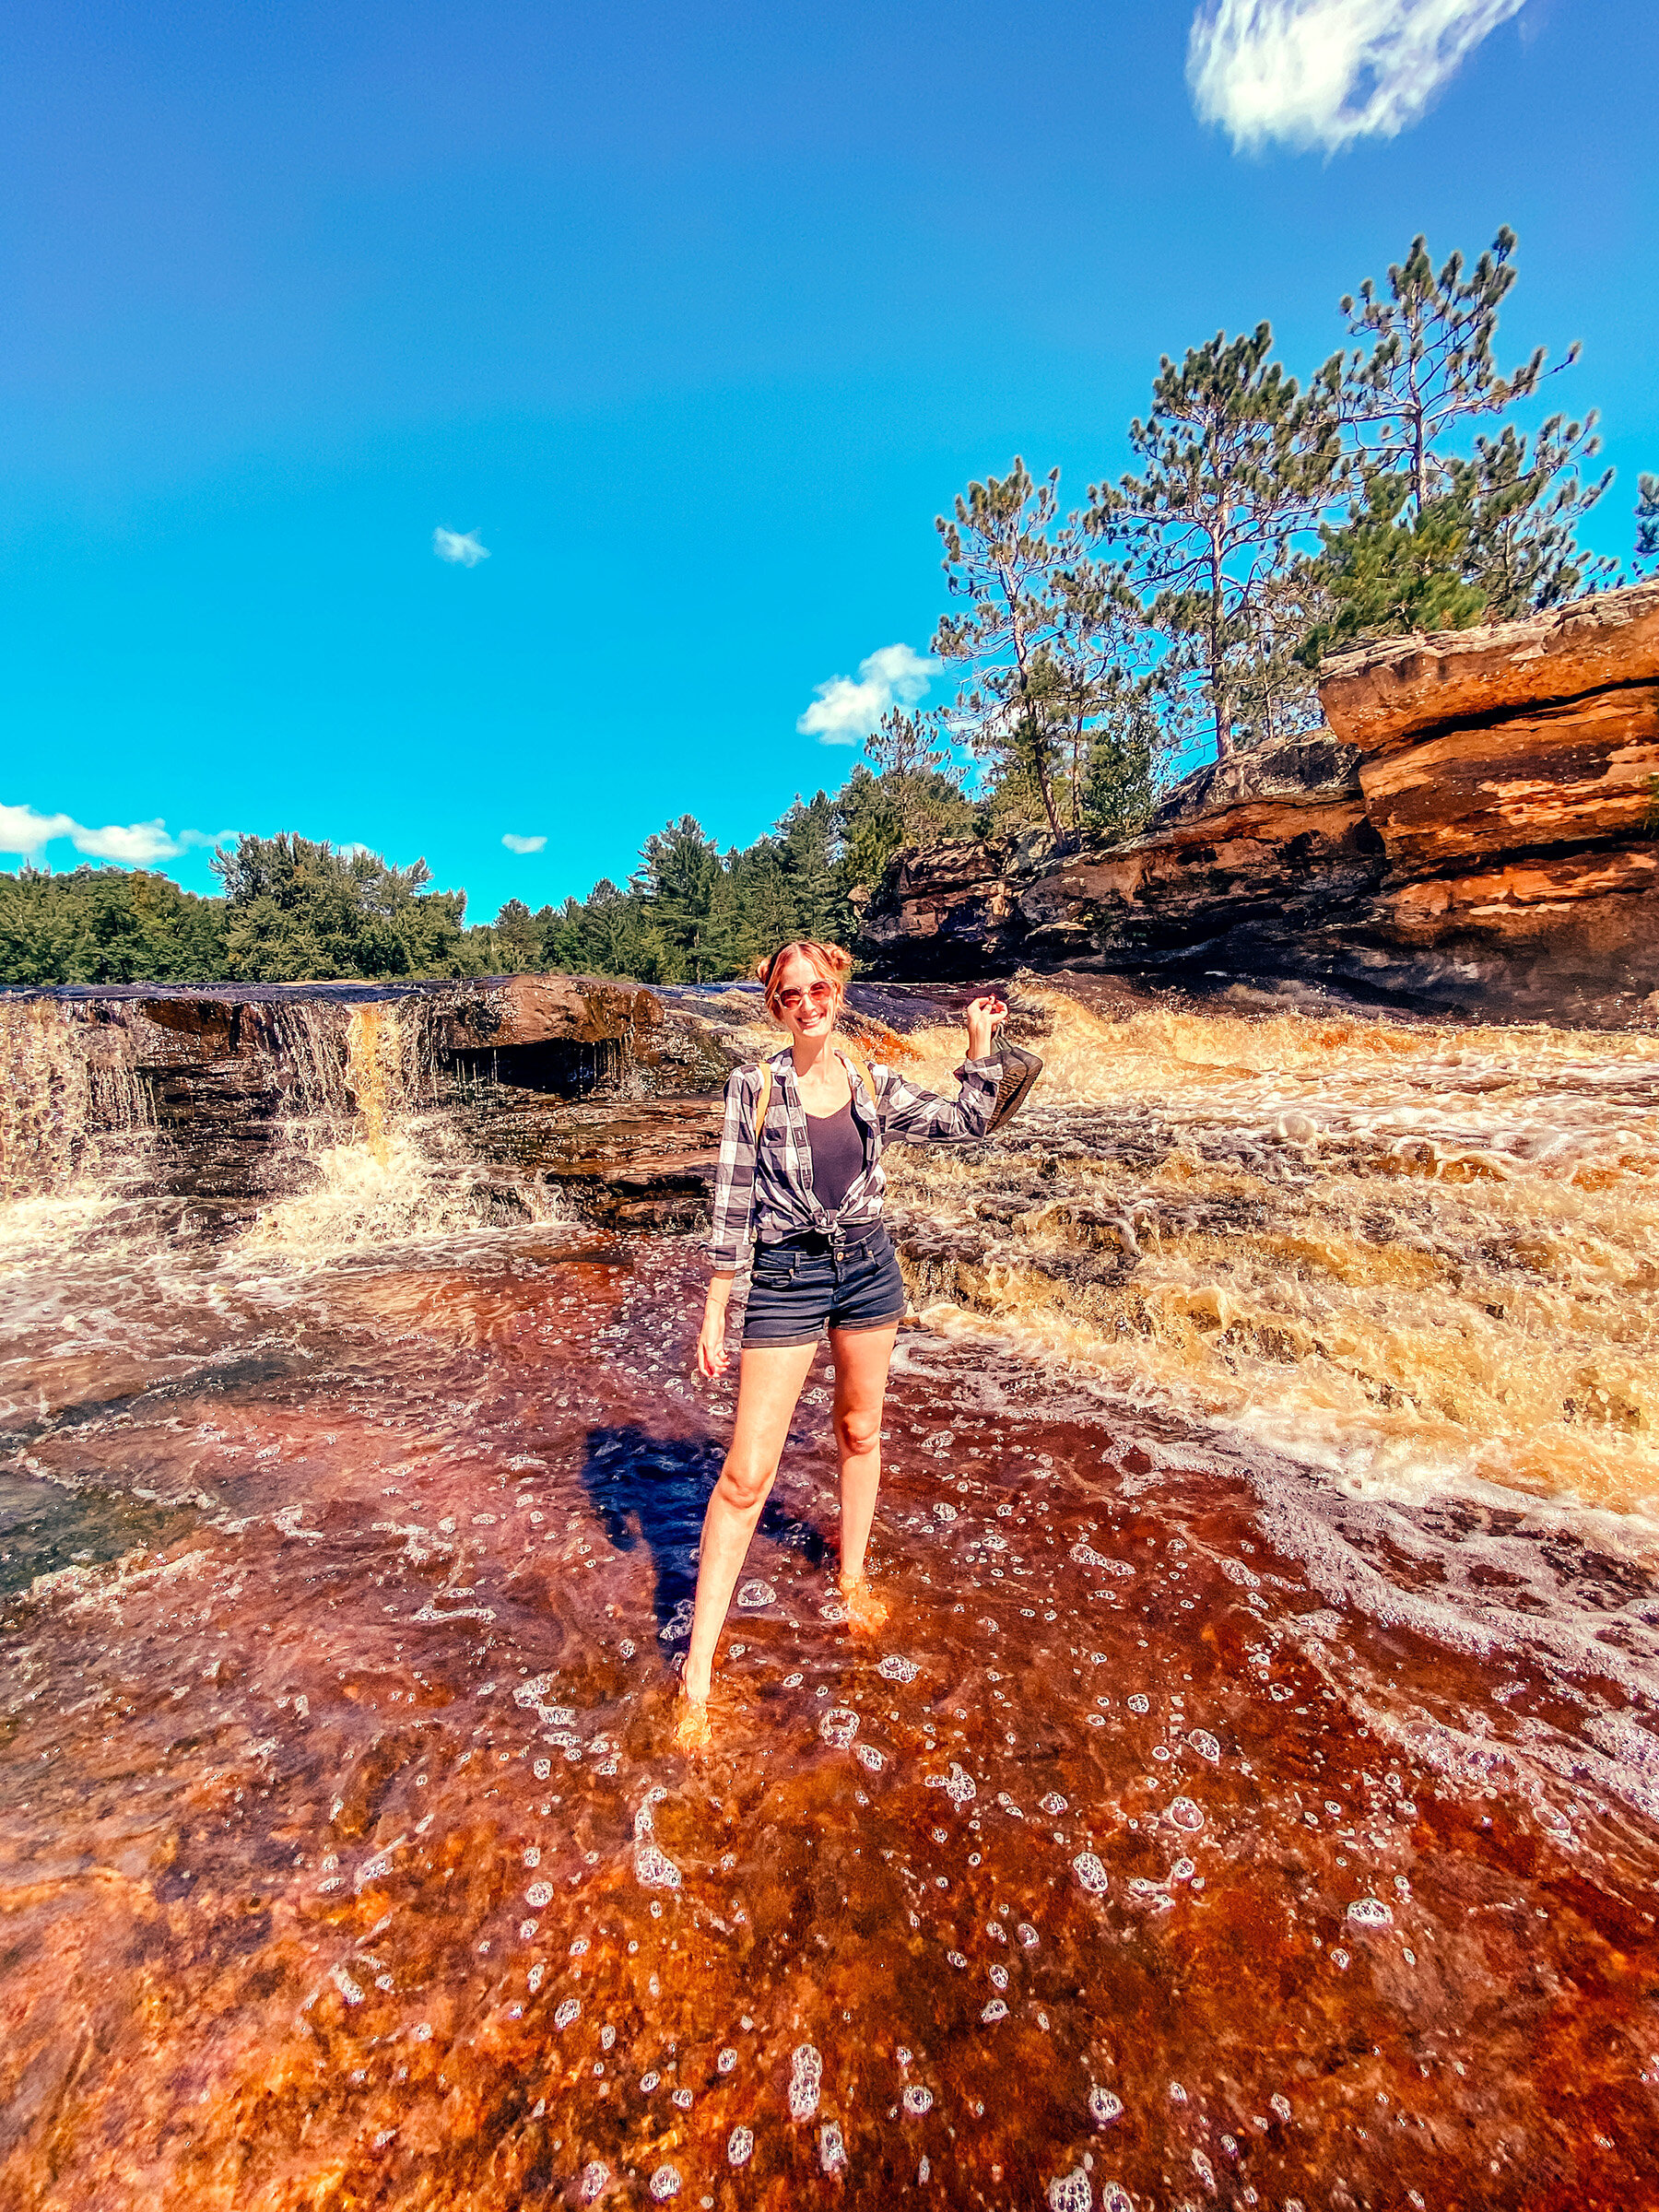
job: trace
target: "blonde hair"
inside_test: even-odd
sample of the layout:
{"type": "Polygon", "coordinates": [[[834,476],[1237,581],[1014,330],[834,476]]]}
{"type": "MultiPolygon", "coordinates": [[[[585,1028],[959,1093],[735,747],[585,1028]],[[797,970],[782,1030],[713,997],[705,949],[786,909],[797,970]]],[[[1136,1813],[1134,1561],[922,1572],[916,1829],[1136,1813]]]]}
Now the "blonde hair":
{"type": "Polygon", "coordinates": [[[851,955],[841,947],[813,940],[793,940],[782,946],[770,956],[756,961],[755,972],[763,988],[767,1007],[776,1017],[778,1013],[778,980],[790,955],[800,954],[815,968],[820,978],[833,985],[838,1000],[843,997],[853,966],[851,955]]]}

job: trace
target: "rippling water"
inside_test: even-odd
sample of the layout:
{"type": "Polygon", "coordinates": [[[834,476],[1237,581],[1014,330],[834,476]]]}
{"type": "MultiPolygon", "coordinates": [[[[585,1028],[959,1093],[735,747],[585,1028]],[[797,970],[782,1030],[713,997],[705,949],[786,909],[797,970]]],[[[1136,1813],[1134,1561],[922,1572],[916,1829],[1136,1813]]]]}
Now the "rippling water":
{"type": "MultiPolygon", "coordinates": [[[[667,1747],[667,1712],[731,1393],[689,1380],[701,1271],[685,1241],[607,1238],[561,1219],[489,1229],[448,1124],[394,1110],[297,1133],[294,1187],[232,1243],[204,1244],[147,1193],[143,1129],[0,1213],[5,1933],[0,2201],[23,2206],[926,2204],[967,2206],[1636,2206],[1659,2169],[1659,1580],[1654,1571],[1655,1046],[1629,1039],[1136,1012],[1124,1022],[1041,992],[1025,1001],[1050,1067],[1035,1105],[989,1150],[909,1155],[893,1194],[924,1324],[900,1335],[875,1560],[893,1617],[879,1646],[852,1640],[835,1601],[828,1375],[816,1371],[724,1646],[716,1755],[690,1767],[667,1747]]],[[[924,1073],[947,1041],[912,1037],[924,1073]]]]}

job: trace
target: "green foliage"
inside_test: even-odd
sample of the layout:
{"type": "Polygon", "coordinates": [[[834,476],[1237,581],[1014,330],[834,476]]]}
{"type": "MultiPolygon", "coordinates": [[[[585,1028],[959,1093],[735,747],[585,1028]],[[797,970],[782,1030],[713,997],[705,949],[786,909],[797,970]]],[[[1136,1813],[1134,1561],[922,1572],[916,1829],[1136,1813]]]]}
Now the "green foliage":
{"type": "Polygon", "coordinates": [[[237,980],[279,982],[343,978],[438,977],[477,972],[477,954],[464,935],[465,893],[423,891],[431,876],[423,859],[402,870],[376,855],[282,833],[273,838],[241,837],[234,848],[215,853],[211,865],[224,886],[229,971],[237,980]]]}
{"type": "Polygon", "coordinates": [[[0,982],[10,984],[116,983],[140,981],[201,982],[223,979],[229,973],[223,901],[194,896],[159,874],[84,866],[64,875],[26,867],[17,876],[0,875],[0,982]]]}
{"type": "Polygon", "coordinates": [[[1487,604],[1480,589],[1465,581],[1469,535],[1469,512],[1461,500],[1450,494],[1407,515],[1412,486],[1408,475],[1374,471],[1366,476],[1364,500],[1353,503],[1346,527],[1321,529],[1324,550],[1319,564],[1334,611],[1313,627],[1301,651],[1308,664],[1314,666],[1324,654],[1391,634],[1467,627],[1479,619],[1487,604]]]}

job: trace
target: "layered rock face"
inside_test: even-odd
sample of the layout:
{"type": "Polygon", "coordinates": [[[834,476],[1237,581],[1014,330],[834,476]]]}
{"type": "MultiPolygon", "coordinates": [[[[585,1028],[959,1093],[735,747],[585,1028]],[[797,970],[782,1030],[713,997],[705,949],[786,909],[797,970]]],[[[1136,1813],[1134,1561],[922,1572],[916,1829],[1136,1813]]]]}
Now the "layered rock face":
{"type": "Polygon", "coordinates": [[[1183,971],[1321,983],[1431,1010],[1618,1024],[1641,1016],[1659,973],[1659,583],[1589,598],[1530,622],[1393,641],[1328,663],[1321,689],[1328,728],[1200,770],[1171,794],[1137,840],[1057,854],[1051,840],[943,847],[900,856],[865,911],[859,947],[867,963],[890,976],[964,974],[1026,962],[1183,971]]]}

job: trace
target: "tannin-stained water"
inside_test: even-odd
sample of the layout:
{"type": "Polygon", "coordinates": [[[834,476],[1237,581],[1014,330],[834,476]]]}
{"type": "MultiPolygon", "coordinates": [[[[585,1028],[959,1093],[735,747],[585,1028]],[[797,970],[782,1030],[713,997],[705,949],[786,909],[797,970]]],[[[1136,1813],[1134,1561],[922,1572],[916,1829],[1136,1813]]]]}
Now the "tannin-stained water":
{"type": "MultiPolygon", "coordinates": [[[[23,2206],[935,2204],[941,2206],[1634,2206],[1659,2199],[1659,1664],[1642,1421],[1559,1422],[1620,1456],[1508,1482],[1452,1383],[1438,1424],[1319,1379],[1326,1350],[1211,1333],[1101,1328],[1112,1286],[1044,1264],[1095,1248],[1009,1215],[1005,1259],[964,1241],[993,1194],[1074,1177],[1169,1269],[1237,1266],[1265,1311],[1277,1208],[1338,1213],[1336,1139],[1264,1135],[1262,1027],[1237,1023],[1232,1060],[1153,1092],[1154,1043],[1089,1081],[1055,1008],[1046,1107],[981,1154],[892,1156],[919,1295],[949,1306],[900,1338],[875,1558],[892,1618],[877,1644],[853,1641],[835,1602],[828,1372],[815,1372],[723,1647],[716,1752],[689,1765],[667,1740],[702,1508],[730,1421],[731,1390],[689,1379],[702,1272],[687,1241],[608,1238],[569,1222],[480,1227],[439,1123],[397,1110],[311,1145],[311,1174],[231,1244],[195,1243],[143,1195],[140,1158],[20,1200],[0,1218],[6,1698],[0,2201],[23,2206]],[[1131,1129],[1172,1132],[1206,1199],[1252,1182],[1263,1246],[1148,1218],[1124,1161],[1131,1129]],[[1263,1160],[1215,1163],[1217,1127],[1245,1133],[1263,1160]]],[[[1538,1040],[1537,1061],[1623,1069],[1581,1141],[1626,1179],[1618,1206],[1582,1181],[1581,1251],[1640,1249],[1639,1045],[1538,1040]]],[[[1334,1044],[1317,1099],[1392,1082],[1450,1158],[1431,1037],[1344,1082],[1334,1044]]],[[[1446,1240],[1491,1185],[1376,1170],[1407,1226],[1446,1240]]],[[[1555,1310],[1611,1359],[1588,1265],[1555,1310]]],[[[1424,1275],[1442,1318],[1476,1294],[1424,1275]]],[[[1283,1272],[1304,1319],[1322,1278],[1283,1272]]]]}

